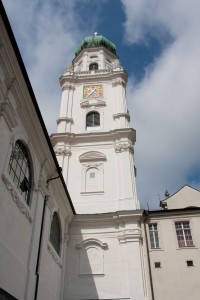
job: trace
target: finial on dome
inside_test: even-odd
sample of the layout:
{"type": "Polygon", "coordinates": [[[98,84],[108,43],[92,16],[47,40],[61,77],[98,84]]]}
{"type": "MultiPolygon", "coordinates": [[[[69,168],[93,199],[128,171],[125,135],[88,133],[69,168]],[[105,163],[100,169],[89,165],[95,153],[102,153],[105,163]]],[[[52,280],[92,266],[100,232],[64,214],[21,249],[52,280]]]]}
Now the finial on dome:
{"type": "Polygon", "coordinates": [[[93,36],[97,36],[98,34],[98,32],[94,32],[93,35],[93,36]]]}

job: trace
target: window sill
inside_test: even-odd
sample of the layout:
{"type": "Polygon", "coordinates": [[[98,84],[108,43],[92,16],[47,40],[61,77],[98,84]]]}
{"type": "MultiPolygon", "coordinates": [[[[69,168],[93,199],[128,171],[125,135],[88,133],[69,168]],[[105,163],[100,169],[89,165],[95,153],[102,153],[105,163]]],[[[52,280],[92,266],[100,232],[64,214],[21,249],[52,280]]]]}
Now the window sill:
{"type": "Polygon", "coordinates": [[[103,273],[91,273],[89,274],[79,274],[79,277],[91,277],[95,276],[99,277],[103,277],[106,275],[103,273]]]}
{"type": "Polygon", "coordinates": [[[59,267],[62,268],[61,258],[60,257],[55,250],[51,243],[52,242],[48,242],[47,247],[48,250],[56,264],[58,264],[59,267]]]}
{"type": "Polygon", "coordinates": [[[80,194],[84,196],[85,195],[100,195],[104,194],[104,191],[94,191],[90,192],[81,192],[80,194]]]}
{"type": "Polygon", "coordinates": [[[198,246],[197,248],[194,244],[194,246],[187,246],[181,247],[177,246],[177,250],[191,249],[198,249],[198,246]]]}
{"type": "Polygon", "coordinates": [[[33,221],[32,213],[31,212],[30,208],[18,191],[9,175],[2,174],[2,179],[4,183],[5,184],[7,189],[10,193],[12,197],[13,200],[22,214],[24,214],[27,219],[28,219],[29,223],[32,223],[33,221]]]}
{"type": "Polygon", "coordinates": [[[158,248],[150,248],[149,251],[164,251],[164,249],[160,247],[158,248]]]}

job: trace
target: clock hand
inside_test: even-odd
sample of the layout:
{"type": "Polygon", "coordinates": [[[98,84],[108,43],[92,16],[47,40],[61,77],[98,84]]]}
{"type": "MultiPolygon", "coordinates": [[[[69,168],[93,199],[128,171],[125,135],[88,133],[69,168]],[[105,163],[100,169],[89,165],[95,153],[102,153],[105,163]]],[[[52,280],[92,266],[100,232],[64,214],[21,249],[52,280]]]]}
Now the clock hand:
{"type": "Polygon", "coordinates": [[[89,95],[95,94],[96,93],[96,89],[90,89],[89,91],[89,95]]]}

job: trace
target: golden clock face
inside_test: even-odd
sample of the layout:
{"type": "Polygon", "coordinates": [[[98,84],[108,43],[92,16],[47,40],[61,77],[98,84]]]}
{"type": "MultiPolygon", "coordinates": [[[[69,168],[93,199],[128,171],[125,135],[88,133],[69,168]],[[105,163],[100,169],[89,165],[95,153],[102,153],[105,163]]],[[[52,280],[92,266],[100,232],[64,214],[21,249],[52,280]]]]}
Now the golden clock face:
{"type": "Polygon", "coordinates": [[[83,95],[84,99],[85,97],[89,98],[88,97],[90,98],[99,97],[103,95],[103,89],[102,85],[91,85],[89,86],[84,86],[83,89],[83,95]]]}

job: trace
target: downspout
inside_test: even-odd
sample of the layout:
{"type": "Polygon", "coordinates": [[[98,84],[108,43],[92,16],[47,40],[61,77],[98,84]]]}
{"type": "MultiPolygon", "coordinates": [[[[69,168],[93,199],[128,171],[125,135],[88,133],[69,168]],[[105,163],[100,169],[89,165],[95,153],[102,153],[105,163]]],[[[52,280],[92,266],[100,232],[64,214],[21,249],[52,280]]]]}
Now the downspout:
{"type": "Polygon", "coordinates": [[[146,227],[146,222],[148,219],[148,211],[147,214],[144,220],[144,224],[145,236],[146,241],[147,253],[147,258],[149,267],[149,271],[150,283],[152,295],[152,300],[155,300],[154,293],[153,281],[152,276],[151,266],[150,259],[149,250],[149,246],[146,227]]]}
{"type": "MultiPolygon", "coordinates": [[[[39,241],[38,252],[37,256],[36,271],[35,270],[36,280],[35,289],[34,300],[37,300],[38,291],[39,279],[39,269],[41,254],[42,239],[43,235],[44,223],[44,219],[46,208],[46,204],[48,200],[49,196],[47,194],[44,199],[43,209],[42,216],[40,232],[39,241]]],[[[61,176],[59,174],[58,176],[51,178],[46,181],[47,186],[47,190],[49,186],[49,182],[53,180],[57,179],[61,176]]]]}

